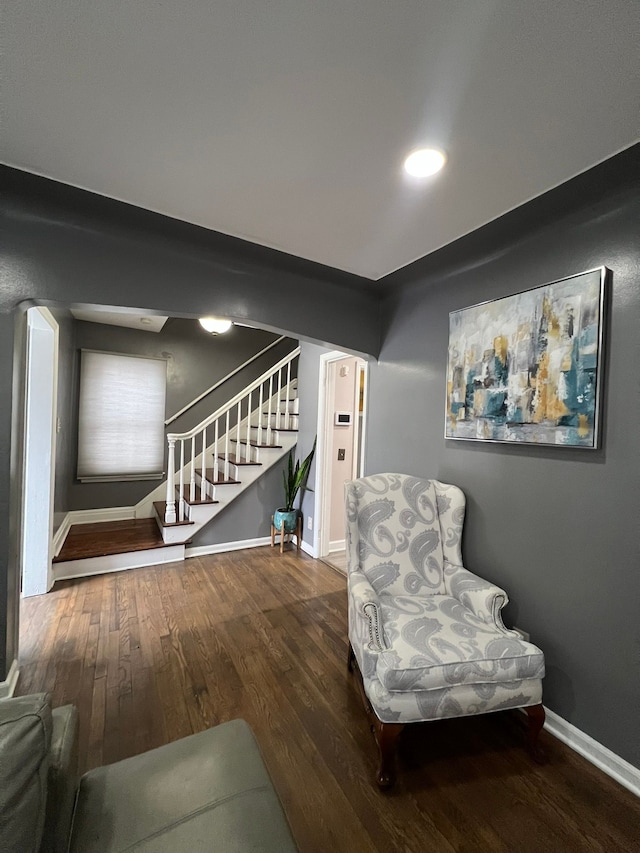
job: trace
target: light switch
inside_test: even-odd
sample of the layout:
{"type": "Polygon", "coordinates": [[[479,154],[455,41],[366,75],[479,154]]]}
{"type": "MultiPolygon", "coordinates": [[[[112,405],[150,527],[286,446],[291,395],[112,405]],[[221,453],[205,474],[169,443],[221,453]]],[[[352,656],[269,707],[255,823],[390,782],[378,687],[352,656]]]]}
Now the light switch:
{"type": "Polygon", "coordinates": [[[344,461],[346,452],[345,449],[341,448],[339,449],[338,450],[338,461],[344,461]]]}

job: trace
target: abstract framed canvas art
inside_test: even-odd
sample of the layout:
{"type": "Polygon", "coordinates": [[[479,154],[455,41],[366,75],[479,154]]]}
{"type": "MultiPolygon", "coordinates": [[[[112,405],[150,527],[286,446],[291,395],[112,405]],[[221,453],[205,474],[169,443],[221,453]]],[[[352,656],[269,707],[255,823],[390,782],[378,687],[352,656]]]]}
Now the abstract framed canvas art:
{"type": "Polygon", "coordinates": [[[598,448],[602,375],[606,267],[601,267],[517,294],[452,312],[449,316],[449,347],[448,351],[445,438],[560,446],[593,449],[598,448]]]}

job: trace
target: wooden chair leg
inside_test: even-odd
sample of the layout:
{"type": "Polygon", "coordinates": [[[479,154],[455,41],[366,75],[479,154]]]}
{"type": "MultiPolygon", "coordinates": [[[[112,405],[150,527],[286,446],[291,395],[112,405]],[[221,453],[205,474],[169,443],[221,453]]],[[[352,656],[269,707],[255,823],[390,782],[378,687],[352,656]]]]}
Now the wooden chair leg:
{"type": "Polygon", "coordinates": [[[530,706],[525,708],[528,718],[527,743],[527,748],[534,761],[542,764],[545,760],[545,753],[538,744],[538,738],[545,721],[545,711],[543,705],[530,706]]]}
{"type": "Polygon", "coordinates": [[[349,671],[355,671],[357,675],[357,683],[370,724],[370,728],[374,736],[379,754],[379,764],[376,774],[376,782],[381,789],[389,789],[394,785],[396,778],[396,757],[395,752],[397,740],[404,728],[404,724],[390,723],[383,723],[376,715],[366,694],[363,681],[351,643],[349,641],[347,663],[349,671]]]}
{"type": "Polygon", "coordinates": [[[381,789],[390,789],[396,782],[396,750],[397,740],[404,728],[404,724],[376,722],[372,727],[378,748],[380,761],[376,776],[376,782],[381,789]]]}

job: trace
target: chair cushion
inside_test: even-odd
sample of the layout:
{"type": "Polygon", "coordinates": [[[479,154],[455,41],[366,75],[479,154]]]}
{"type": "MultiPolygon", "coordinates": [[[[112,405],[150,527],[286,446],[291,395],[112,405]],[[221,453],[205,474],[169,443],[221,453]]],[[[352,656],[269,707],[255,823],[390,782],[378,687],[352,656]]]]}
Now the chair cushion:
{"type": "Polygon", "coordinates": [[[544,673],[544,656],[537,647],[522,640],[511,632],[504,632],[478,618],[455,598],[447,595],[434,595],[422,598],[411,596],[392,596],[382,594],[380,598],[380,613],[388,648],[379,654],[376,673],[381,684],[390,692],[429,690],[457,685],[502,683],[542,677],[544,673]]]}
{"type": "Polygon", "coordinates": [[[347,484],[347,524],[354,529],[349,539],[358,542],[358,564],[377,594],[408,595],[444,593],[443,554],[436,490],[433,481],[399,474],[383,474],[362,478],[347,484]]]}
{"type": "Polygon", "coordinates": [[[376,715],[382,722],[409,723],[482,714],[539,704],[542,700],[542,679],[529,679],[513,682],[457,685],[433,690],[421,690],[402,692],[388,691],[376,677],[372,679],[363,678],[365,692],[376,715]]]}
{"type": "Polygon", "coordinates": [[[86,773],[81,781],[73,824],[70,853],[179,853],[262,851],[266,853],[292,853],[297,850],[280,803],[250,728],[243,720],[234,720],[145,753],[86,773]]]}
{"type": "Polygon", "coordinates": [[[52,733],[52,721],[49,697],[45,694],[34,694],[26,696],[0,700],[0,850],[18,853],[36,853],[40,846],[45,816],[47,793],[48,756],[52,733]]]}

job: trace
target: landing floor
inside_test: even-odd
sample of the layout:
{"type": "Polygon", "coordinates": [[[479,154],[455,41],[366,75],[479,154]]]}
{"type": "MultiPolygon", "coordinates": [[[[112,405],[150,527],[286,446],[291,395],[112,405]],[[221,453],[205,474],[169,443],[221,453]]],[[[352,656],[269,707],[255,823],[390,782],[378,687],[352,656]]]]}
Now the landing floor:
{"type": "Polygon", "coordinates": [[[93,557],[112,555],[136,551],[165,547],[157,522],[154,518],[144,518],[86,524],[78,524],[72,525],[62,548],[54,562],[62,562],[93,557]]]}

